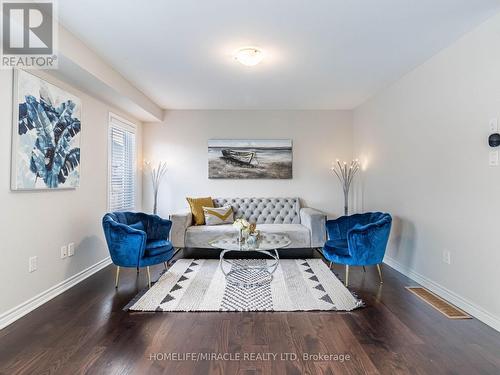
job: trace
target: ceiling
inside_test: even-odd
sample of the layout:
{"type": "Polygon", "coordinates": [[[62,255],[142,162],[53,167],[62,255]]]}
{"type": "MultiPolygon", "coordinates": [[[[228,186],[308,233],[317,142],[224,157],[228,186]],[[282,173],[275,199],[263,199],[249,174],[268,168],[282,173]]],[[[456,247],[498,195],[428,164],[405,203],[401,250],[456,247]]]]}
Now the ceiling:
{"type": "Polygon", "coordinates": [[[59,17],[62,24],[107,61],[141,91],[165,109],[352,109],[415,67],[500,10],[500,0],[209,0],[150,0],[141,2],[130,0],[60,0],[59,17]],[[264,61],[255,67],[244,67],[233,60],[232,52],[240,46],[260,46],[266,54],[264,61]]]}

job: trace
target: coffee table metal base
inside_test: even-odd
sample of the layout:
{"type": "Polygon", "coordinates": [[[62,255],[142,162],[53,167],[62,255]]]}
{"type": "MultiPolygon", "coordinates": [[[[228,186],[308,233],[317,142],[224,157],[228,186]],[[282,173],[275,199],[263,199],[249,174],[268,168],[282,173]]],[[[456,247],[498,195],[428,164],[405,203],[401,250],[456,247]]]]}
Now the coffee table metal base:
{"type": "Polygon", "coordinates": [[[275,272],[279,264],[279,257],[278,252],[275,248],[274,250],[252,250],[268,256],[273,260],[269,265],[268,261],[264,267],[259,265],[255,266],[248,264],[236,262],[236,259],[228,259],[223,256],[229,252],[242,252],[242,250],[223,250],[220,254],[220,267],[222,272],[225,276],[227,281],[238,286],[255,286],[266,284],[272,281],[274,272],[275,272]],[[259,276],[258,279],[250,282],[242,281],[240,276],[242,270],[248,270],[253,274],[259,276]],[[224,268],[228,268],[228,271],[224,268]]]}

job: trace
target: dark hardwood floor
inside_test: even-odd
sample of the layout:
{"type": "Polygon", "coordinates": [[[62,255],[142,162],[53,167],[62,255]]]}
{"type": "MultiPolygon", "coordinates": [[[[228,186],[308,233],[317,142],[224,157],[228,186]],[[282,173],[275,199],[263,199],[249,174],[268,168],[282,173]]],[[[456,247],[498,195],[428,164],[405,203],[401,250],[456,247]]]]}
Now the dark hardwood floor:
{"type": "MultiPolygon", "coordinates": [[[[379,285],[375,268],[368,268],[366,274],[360,269],[352,269],[350,277],[352,288],[366,302],[366,307],[352,312],[234,313],[131,313],[121,310],[147,283],[144,270],[138,278],[134,269],[123,270],[119,290],[114,289],[114,268],[110,266],[11,325],[0,332],[0,374],[249,374],[500,374],[500,334],[476,320],[449,320],[403,288],[415,283],[388,267],[384,267],[385,284],[379,285]],[[212,353],[277,353],[276,360],[226,360],[192,361],[187,358],[167,359],[169,352],[185,356],[194,352],[212,353]],[[303,360],[302,353],[316,353],[350,355],[344,361],[323,359],[303,360]]],[[[163,267],[154,267],[154,279],[158,276],[163,267]]],[[[343,278],[343,269],[338,266],[337,271],[343,278]]]]}

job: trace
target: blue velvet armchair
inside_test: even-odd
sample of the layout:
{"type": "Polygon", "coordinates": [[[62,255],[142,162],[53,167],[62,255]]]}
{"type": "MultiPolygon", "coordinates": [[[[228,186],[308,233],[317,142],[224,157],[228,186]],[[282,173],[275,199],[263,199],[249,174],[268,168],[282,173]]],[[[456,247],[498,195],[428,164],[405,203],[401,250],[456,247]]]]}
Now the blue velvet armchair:
{"type": "Polygon", "coordinates": [[[342,264],[346,266],[346,271],[345,284],[348,285],[349,271],[349,266],[363,266],[376,265],[381,283],[383,282],[380,265],[383,260],[391,228],[392,218],[389,214],[378,212],[368,212],[370,213],[357,214],[341,217],[335,220],[327,220],[326,227],[328,238],[323,248],[323,254],[326,259],[330,261],[330,266],[334,263],[342,264]]]}
{"type": "Polygon", "coordinates": [[[144,213],[130,212],[114,212],[105,214],[102,220],[103,227],[108,247],[112,261],[117,266],[115,287],[118,287],[120,267],[136,267],[138,272],[140,267],[146,267],[148,276],[148,285],[151,286],[151,280],[149,266],[158,264],[167,262],[174,256],[174,248],[169,240],[170,230],[172,224],[170,220],[163,219],[156,215],[149,215],[144,213]]]}

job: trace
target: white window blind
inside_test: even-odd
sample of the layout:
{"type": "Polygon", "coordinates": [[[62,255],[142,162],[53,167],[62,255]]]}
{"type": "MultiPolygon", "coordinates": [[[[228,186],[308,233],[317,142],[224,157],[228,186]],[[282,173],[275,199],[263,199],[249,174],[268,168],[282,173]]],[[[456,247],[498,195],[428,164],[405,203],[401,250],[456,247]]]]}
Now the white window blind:
{"type": "Polygon", "coordinates": [[[109,211],[118,211],[133,210],[135,207],[136,183],[136,163],[135,140],[135,129],[131,126],[115,117],[110,116],[110,125],[109,142],[110,146],[109,158],[109,211]]]}

